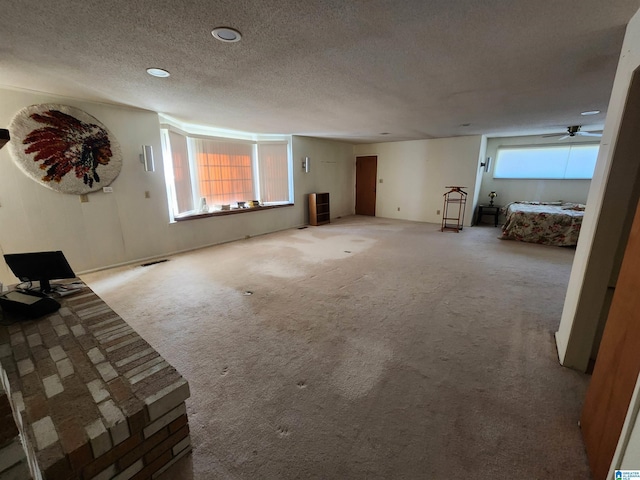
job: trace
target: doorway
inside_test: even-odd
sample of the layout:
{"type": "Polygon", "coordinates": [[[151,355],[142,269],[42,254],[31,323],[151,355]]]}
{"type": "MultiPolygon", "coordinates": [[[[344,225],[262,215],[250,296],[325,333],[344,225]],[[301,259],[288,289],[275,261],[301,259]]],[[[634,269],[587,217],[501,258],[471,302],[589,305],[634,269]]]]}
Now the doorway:
{"type": "Polygon", "coordinates": [[[355,214],[360,215],[375,216],[376,200],[377,164],[377,156],[360,156],[356,158],[356,197],[355,214]]]}

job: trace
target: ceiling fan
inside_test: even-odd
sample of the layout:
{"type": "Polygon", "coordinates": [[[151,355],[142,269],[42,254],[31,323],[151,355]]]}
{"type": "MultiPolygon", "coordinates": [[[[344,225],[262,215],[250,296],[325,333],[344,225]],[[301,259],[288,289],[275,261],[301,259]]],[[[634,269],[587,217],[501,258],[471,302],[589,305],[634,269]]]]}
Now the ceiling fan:
{"type": "Polygon", "coordinates": [[[581,131],[581,126],[569,126],[566,133],[562,134],[555,134],[543,135],[543,138],[553,137],[560,136],[559,141],[569,138],[577,136],[592,137],[602,137],[602,133],[592,133],[584,131],[581,131]]]}

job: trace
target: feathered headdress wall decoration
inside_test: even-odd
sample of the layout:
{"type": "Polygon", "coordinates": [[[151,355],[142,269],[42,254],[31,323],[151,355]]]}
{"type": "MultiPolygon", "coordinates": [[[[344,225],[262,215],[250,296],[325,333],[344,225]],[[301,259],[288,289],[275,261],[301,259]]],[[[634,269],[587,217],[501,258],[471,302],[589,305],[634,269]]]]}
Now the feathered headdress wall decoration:
{"type": "Polygon", "coordinates": [[[56,191],[72,194],[82,194],[101,189],[111,183],[119,175],[122,165],[122,157],[118,143],[105,126],[94,117],[77,108],[58,104],[40,104],[27,107],[16,114],[9,127],[11,138],[9,146],[14,162],[31,178],[41,184],[56,191]]]}

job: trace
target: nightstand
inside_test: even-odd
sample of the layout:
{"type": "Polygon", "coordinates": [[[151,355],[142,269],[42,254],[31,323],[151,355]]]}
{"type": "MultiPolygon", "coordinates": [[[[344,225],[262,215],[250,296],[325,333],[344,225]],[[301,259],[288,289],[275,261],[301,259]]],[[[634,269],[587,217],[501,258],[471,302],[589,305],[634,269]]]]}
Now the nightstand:
{"type": "Polygon", "coordinates": [[[502,206],[494,204],[494,205],[485,204],[481,204],[477,206],[476,222],[474,223],[477,225],[481,223],[483,215],[490,215],[494,216],[494,227],[498,226],[499,217],[502,206]]]}

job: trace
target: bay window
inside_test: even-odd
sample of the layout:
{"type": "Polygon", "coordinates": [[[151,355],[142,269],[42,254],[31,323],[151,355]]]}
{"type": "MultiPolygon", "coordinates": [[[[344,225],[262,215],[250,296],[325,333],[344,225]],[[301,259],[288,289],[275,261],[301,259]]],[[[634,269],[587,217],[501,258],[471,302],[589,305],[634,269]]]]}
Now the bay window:
{"type": "Polygon", "coordinates": [[[238,208],[238,202],[260,201],[260,205],[269,206],[292,203],[292,176],[289,142],[285,140],[252,140],[192,135],[166,128],[162,132],[163,148],[165,155],[165,175],[167,180],[170,208],[173,218],[177,218],[202,213],[202,203],[206,202],[207,207],[204,213],[238,208]]]}

